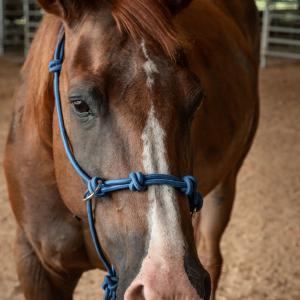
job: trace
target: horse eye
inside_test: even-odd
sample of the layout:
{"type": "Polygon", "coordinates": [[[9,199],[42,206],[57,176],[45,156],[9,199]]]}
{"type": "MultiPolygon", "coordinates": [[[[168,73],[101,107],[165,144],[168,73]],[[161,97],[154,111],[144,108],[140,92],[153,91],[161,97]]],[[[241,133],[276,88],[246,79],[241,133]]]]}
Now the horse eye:
{"type": "Polygon", "coordinates": [[[90,109],[88,105],[85,101],[77,99],[77,100],[72,101],[72,104],[76,112],[80,114],[89,113],[90,111],[90,109]]]}
{"type": "Polygon", "coordinates": [[[205,97],[205,95],[203,91],[199,91],[193,98],[193,99],[190,104],[188,110],[189,114],[191,114],[193,115],[200,109],[201,105],[202,104],[205,97]]]}

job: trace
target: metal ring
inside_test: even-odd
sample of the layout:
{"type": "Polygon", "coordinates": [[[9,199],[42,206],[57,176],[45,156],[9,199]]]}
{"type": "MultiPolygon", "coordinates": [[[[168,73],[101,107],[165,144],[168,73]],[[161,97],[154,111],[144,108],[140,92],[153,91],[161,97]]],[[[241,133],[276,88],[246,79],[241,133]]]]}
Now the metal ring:
{"type": "Polygon", "coordinates": [[[95,196],[98,191],[100,191],[102,183],[103,182],[99,183],[97,187],[94,192],[88,195],[88,196],[83,199],[84,203],[85,202],[91,199],[95,196]]]}

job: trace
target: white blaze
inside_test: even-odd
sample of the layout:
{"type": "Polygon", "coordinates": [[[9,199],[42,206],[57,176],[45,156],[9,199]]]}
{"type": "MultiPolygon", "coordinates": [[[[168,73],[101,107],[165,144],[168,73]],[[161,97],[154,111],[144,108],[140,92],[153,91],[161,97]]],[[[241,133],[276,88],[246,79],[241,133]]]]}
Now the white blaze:
{"type": "MultiPolygon", "coordinates": [[[[167,186],[151,186],[148,191],[148,195],[151,209],[150,208],[149,222],[151,229],[150,235],[149,252],[153,250],[158,254],[174,254],[179,251],[181,255],[184,251],[183,246],[183,234],[181,229],[177,203],[176,200],[175,190],[171,187],[167,186]]],[[[169,167],[167,161],[167,156],[165,144],[165,132],[155,115],[155,111],[152,104],[149,114],[142,136],[143,148],[143,153],[142,157],[143,161],[143,165],[146,173],[158,173],[169,174],[169,167]]]]}
{"type": "Polygon", "coordinates": [[[151,61],[151,59],[146,48],[145,42],[146,41],[142,40],[141,47],[146,60],[143,66],[145,72],[147,77],[147,85],[150,89],[153,86],[154,82],[154,74],[159,72],[156,65],[152,59],[151,61]]]}

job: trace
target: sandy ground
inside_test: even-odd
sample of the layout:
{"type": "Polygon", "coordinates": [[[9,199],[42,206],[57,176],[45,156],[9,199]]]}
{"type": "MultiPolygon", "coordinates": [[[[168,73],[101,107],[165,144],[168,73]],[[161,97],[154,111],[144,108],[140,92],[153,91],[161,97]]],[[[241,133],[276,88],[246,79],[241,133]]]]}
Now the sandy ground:
{"type": "MultiPolygon", "coordinates": [[[[300,202],[300,65],[292,64],[274,65],[261,72],[261,121],[259,131],[255,143],[239,177],[237,196],[231,222],[224,236],[222,244],[225,265],[218,296],[219,300],[229,300],[248,299],[261,300],[265,299],[280,300],[300,300],[300,202]]],[[[2,170],[2,155],[8,128],[12,103],[11,99],[16,82],[19,65],[9,59],[0,58],[0,242],[0,300],[23,300],[16,276],[13,252],[14,228],[14,220],[9,205],[2,170]]],[[[99,299],[100,287],[100,272],[90,272],[84,275],[76,291],[75,300],[92,299],[99,299]]]]}

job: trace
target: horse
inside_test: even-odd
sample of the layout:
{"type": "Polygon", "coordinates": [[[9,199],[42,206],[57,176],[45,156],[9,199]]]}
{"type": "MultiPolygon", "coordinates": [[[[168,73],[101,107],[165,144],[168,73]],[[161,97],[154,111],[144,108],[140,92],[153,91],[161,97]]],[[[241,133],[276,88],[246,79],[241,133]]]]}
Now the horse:
{"type": "Polygon", "coordinates": [[[15,248],[17,271],[22,291],[27,300],[72,299],[75,287],[84,271],[105,268],[99,261],[89,233],[86,211],[82,195],[86,188],[68,161],[60,138],[58,117],[55,111],[52,75],[48,71],[48,64],[51,59],[62,26],[65,34],[65,54],[60,83],[62,106],[69,145],[81,166],[91,174],[107,179],[124,178],[133,170],[149,173],[173,174],[180,177],[192,173],[198,180],[200,190],[205,198],[204,205],[200,213],[191,215],[188,201],[183,194],[169,186],[152,186],[142,192],[116,191],[93,203],[94,225],[104,252],[118,274],[117,299],[215,299],[222,266],[220,240],[229,220],[234,200],[237,175],[251,147],[258,124],[259,112],[258,79],[259,53],[259,24],[257,11],[254,1],[224,0],[37,0],[46,13],[35,38],[21,73],[21,82],[17,93],[5,153],[4,166],[10,202],[17,225],[15,248]]]}

